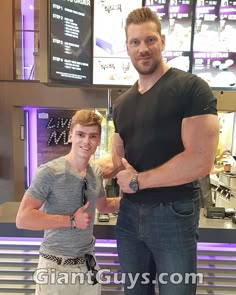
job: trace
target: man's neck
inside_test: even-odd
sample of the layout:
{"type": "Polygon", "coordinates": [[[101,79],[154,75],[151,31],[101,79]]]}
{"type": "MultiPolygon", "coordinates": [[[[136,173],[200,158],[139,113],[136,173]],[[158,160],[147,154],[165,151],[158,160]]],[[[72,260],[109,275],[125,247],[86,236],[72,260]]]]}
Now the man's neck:
{"type": "Polygon", "coordinates": [[[138,91],[142,94],[143,94],[149,90],[169,69],[169,66],[166,64],[164,64],[161,70],[158,70],[152,74],[148,75],[139,75],[138,86],[138,91]]]}

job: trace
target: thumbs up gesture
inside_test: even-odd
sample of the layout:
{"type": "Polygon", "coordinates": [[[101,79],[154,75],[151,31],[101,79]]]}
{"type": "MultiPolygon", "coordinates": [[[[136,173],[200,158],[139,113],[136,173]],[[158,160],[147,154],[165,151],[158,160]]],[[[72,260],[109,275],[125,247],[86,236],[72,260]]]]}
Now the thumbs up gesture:
{"type": "Polygon", "coordinates": [[[80,207],[73,215],[75,220],[76,226],[79,229],[86,229],[89,225],[91,221],[92,216],[90,212],[86,212],[89,206],[89,202],[87,202],[84,206],[80,207]]]}
{"type": "Polygon", "coordinates": [[[130,190],[129,184],[134,174],[138,172],[128,163],[128,161],[124,158],[122,158],[122,163],[125,169],[119,172],[116,177],[117,177],[117,182],[122,190],[123,192],[128,193],[134,193],[134,192],[131,188],[130,190]]]}

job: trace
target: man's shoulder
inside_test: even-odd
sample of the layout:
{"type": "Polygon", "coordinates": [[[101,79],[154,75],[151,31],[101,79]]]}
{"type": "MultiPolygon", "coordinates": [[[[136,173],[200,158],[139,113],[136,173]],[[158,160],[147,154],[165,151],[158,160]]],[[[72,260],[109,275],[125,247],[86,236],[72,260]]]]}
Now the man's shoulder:
{"type": "Polygon", "coordinates": [[[171,70],[171,75],[175,77],[175,78],[184,79],[185,81],[188,80],[192,80],[192,79],[197,81],[201,81],[205,83],[206,83],[202,78],[193,73],[187,72],[177,68],[173,68],[169,69],[171,70]]]}
{"type": "Polygon", "coordinates": [[[185,79],[190,79],[198,76],[196,76],[196,75],[189,72],[187,72],[177,68],[170,68],[169,71],[170,71],[170,75],[176,78],[185,79]]]}
{"type": "Polygon", "coordinates": [[[125,90],[120,94],[116,100],[116,102],[120,102],[124,100],[126,98],[132,95],[136,95],[137,93],[137,81],[134,85],[129,88],[125,90]]]}
{"type": "Polygon", "coordinates": [[[210,88],[207,82],[200,77],[195,74],[188,72],[175,68],[171,68],[170,71],[170,73],[167,80],[169,80],[166,82],[172,85],[177,85],[175,86],[179,88],[178,89],[186,90],[194,88],[195,89],[202,89],[208,91],[209,91],[210,88]]]}

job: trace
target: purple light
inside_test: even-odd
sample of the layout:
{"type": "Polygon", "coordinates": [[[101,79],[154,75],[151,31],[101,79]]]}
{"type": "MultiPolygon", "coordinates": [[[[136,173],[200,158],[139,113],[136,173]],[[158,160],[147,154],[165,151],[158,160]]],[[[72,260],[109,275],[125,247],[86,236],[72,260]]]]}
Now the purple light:
{"type": "Polygon", "coordinates": [[[212,270],[218,269],[219,270],[235,270],[235,267],[231,266],[233,267],[231,267],[227,265],[227,267],[222,266],[218,265],[201,265],[201,267],[199,268],[209,270],[209,269],[212,270]]]}
{"type": "Polygon", "coordinates": [[[212,250],[216,251],[220,251],[225,252],[225,251],[230,252],[235,252],[236,250],[236,244],[224,243],[198,243],[198,245],[197,249],[200,251],[212,251],[212,250]]]}
{"type": "Polygon", "coordinates": [[[115,248],[117,247],[116,240],[103,240],[97,239],[96,242],[96,246],[100,247],[115,248]]]}
{"type": "Polygon", "coordinates": [[[26,119],[26,124],[27,144],[27,166],[28,170],[27,175],[27,185],[29,186],[36,171],[38,165],[37,156],[37,108],[26,107],[23,109],[27,112],[26,119]]]}
{"type": "Polygon", "coordinates": [[[35,255],[39,254],[39,251],[27,250],[0,250],[0,254],[25,254],[26,252],[31,254],[35,254],[35,255]]]}
{"type": "MultiPolygon", "coordinates": [[[[97,251],[96,256],[108,257],[112,257],[117,256],[118,258],[118,254],[116,253],[109,253],[101,252],[103,253],[98,252],[97,251]]],[[[97,243],[96,246],[97,248],[97,243]]]]}
{"type": "MultiPolygon", "coordinates": [[[[0,237],[0,246],[7,246],[11,245],[16,246],[36,246],[40,247],[43,238],[35,238],[13,237],[0,237]]],[[[99,247],[103,247],[112,248],[116,250],[116,240],[106,240],[98,239],[95,244],[96,252],[96,257],[113,257],[114,259],[118,259],[118,253],[99,252],[99,247]]],[[[231,253],[232,249],[236,250],[236,244],[221,243],[198,243],[198,250],[224,251],[227,252],[228,248],[231,253]]],[[[224,257],[226,256],[210,255],[198,255],[196,259],[203,261],[207,261],[210,259],[214,264],[214,260],[221,261],[236,261],[236,257],[232,256],[224,257]]],[[[6,250],[3,248],[0,253],[5,254],[22,254],[20,253],[38,254],[38,250],[28,250],[22,251],[21,249],[17,250],[6,250]]],[[[214,265],[204,265],[199,268],[204,269],[209,272],[216,270],[214,269],[218,269],[225,270],[223,269],[231,270],[229,269],[235,270],[234,267],[227,266],[225,269],[224,266],[214,265]]],[[[103,265],[112,267],[113,266],[119,266],[119,262],[113,261],[108,262],[101,262],[99,263],[102,268],[103,265]]]]}
{"type": "MultiPolygon", "coordinates": [[[[42,241],[43,238],[34,238],[14,237],[0,237],[0,245],[40,245],[42,241]]],[[[206,243],[200,242],[202,243],[198,243],[198,250],[213,250],[218,251],[222,250],[230,252],[236,251],[236,244],[222,243],[206,243]]],[[[116,249],[117,245],[115,240],[107,239],[97,239],[96,242],[96,247],[101,247],[112,248],[116,249]]]]}
{"type": "Polygon", "coordinates": [[[42,238],[26,238],[8,237],[0,237],[0,245],[36,245],[40,246],[42,241],[42,238]]]}
{"type": "Polygon", "coordinates": [[[29,113],[27,110],[25,113],[25,123],[26,129],[25,127],[26,133],[26,168],[27,166],[26,173],[26,182],[28,188],[30,184],[30,178],[29,167],[30,163],[29,158],[29,113]]]}
{"type": "MultiPolygon", "coordinates": [[[[41,243],[43,239],[41,238],[33,238],[15,237],[0,237],[0,245],[41,245],[41,243]]],[[[96,239],[96,247],[103,247],[112,248],[116,248],[116,241],[114,240],[102,240],[98,239],[97,241],[96,239]]]]}
{"type": "Polygon", "coordinates": [[[213,260],[224,261],[236,261],[236,257],[228,256],[229,257],[224,256],[212,255],[198,255],[198,257],[197,255],[198,259],[205,260],[209,260],[209,259],[213,260]]]}

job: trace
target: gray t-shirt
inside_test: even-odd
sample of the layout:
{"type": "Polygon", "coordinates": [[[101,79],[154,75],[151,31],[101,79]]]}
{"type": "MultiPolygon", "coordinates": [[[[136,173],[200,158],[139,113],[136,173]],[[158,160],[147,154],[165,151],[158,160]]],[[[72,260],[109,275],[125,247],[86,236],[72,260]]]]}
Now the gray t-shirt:
{"type": "MultiPolygon", "coordinates": [[[[27,189],[26,194],[31,196],[43,202],[42,210],[48,214],[72,215],[76,210],[82,206],[82,193],[83,179],[78,173],[63,156],[55,159],[39,167],[33,180],[29,188],[27,189]]],[[[82,256],[86,253],[92,253],[94,248],[95,240],[93,236],[93,228],[95,213],[95,203],[97,198],[105,195],[102,179],[102,174],[100,169],[95,163],[89,163],[86,172],[87,186],[86,195],[90,204],[87,211],[92,213],[92,219],[90,225],[85,229],[60,228],[56,229],[45,230],[44,237],[40,250],[41,252],[54,255],[61,255],[73,257],[77,257],[82,256]]]]}

